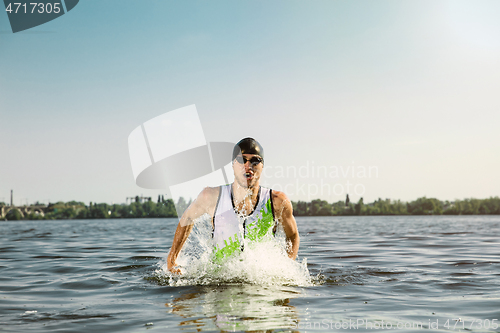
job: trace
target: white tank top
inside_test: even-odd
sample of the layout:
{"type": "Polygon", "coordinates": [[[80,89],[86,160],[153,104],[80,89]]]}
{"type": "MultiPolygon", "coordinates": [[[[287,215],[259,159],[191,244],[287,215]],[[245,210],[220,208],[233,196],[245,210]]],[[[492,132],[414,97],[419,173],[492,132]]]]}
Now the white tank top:
{"type": "Polygon", "coordinates": [[[257,241],[268,235],[272,234],[275,225],[272,201],[272,190],[267,188],[260,187],[256,205],[251,213],[247,216],[242,216],[236,212],[233,201],[232,194],[232,186],[230,184],[221,186],[214,216],[213,225],[213,238],[215,246],[214,252],[216,259],[221,259],[237,251],[243,250],[243,238],[247,239],[251,241],[257,241]]]}

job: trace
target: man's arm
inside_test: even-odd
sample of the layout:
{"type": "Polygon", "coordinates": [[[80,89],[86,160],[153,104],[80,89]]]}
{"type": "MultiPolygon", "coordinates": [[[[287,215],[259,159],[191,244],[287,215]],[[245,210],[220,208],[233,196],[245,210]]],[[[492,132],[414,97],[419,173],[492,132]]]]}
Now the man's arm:
{"type": "Polygon", "coordinates": [[[172,273],[181,274],[180,269],[176,267],[176,260],[194,225],[194,221],[204,214],[207,213],[212,216],[214,211],[219,192],[219,187],[213,188],[207,187],[200,193],[196,199],[187,209],[183,214],[180,220],[175,233],[171,249],[167,259],[167,267],[172,273]]]}
{"type": "Polygon", "coordinates": [[[293,215],[293,209],[292,205],[290,201],[284,193],[279,191],[272,191],[273,195],[273,204],[276,217],[278,221],[283,227],[286,236],[287,248],[287,252],[289,257],[294,260],[297,256],[300,242],[300,239],[297,227],[296,222],[293,215]]]}

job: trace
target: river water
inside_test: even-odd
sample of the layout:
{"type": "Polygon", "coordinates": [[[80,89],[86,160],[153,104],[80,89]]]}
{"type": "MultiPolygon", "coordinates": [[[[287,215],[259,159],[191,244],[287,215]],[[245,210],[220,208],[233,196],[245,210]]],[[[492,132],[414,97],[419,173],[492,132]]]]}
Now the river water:
{"type": "Polygon", "coordinates": [[[296,262],[286,259],[279,251],[264,247],[245,250],[241,258],[221,268],[213,270],[206,262],[208,250],[203,244],[204,226],[193,233],[180,261],[186,271],[181,278],[170,277],[165,269],[164,260],[170,247],[177,219],[76,220],[0,222],[0,331],[13,332],[46,331],[73,332],[151,331],[186,332],[253,331],[392,331],[500,331],[500,216],[414,216],[384,217],[296,217],[301,239],[299,256],[296,262]]]}

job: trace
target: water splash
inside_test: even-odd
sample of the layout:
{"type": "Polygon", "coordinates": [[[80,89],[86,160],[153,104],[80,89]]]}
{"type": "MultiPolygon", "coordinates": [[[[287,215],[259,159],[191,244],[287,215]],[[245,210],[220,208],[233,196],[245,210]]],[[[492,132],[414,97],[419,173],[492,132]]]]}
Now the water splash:
{"type": "Polygon", "coordinates": [[[206,214],[196,221],[190,235],[178,257],[177,262],[181,268],[182,275],[172,275],[167,268],[166,259],[162,260],[154,274],[154,279],[159,283],[173,286],[198,285],[245,284],[268,285],[309,286],[313,284],[313,280],[307,268],[307,262],[305,258],[300,262],[289,259],[286,253],[285,235],[282,229],[278,228],[275,237],[257,242],[244,242],[244,251],[226,259],[222,264],[213,263],[213,249],[211,217],[206,214]]]}

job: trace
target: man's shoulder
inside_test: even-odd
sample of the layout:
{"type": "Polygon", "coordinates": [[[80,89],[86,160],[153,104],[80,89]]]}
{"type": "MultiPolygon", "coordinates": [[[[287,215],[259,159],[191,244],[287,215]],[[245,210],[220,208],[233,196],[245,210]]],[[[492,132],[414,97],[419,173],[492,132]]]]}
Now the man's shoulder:
{"type": "Polygon", "coordinates": [[[272,191],[272,197],[273,203],[275,207],[291,206],[291,203],[289,199],[285,193],[281,191],[273,190],[272,191]]]}
{"type": "Polygon", "coordinates": [[[199,194],[196,199],[193,203],[193,208],[196,211],[202,211],[207,213],[212,214],[218,199],[220,187],[205,187],[199,194]]]}
{"type": "Polygon", "coordinates": [[[200,193],[198,197],[203,200],[207,200],[211,201],[218,198],[221,187],[219,186],[215,187],[205,187],[200,193]]]}
{"type": "Polygon", "coordinates": [[[284,200],[288,200],[288,198],[284,192],[276,190],[272,190],[271,193],[272,191],[273,200],[280,200],[280,201],[284,200]]]}

